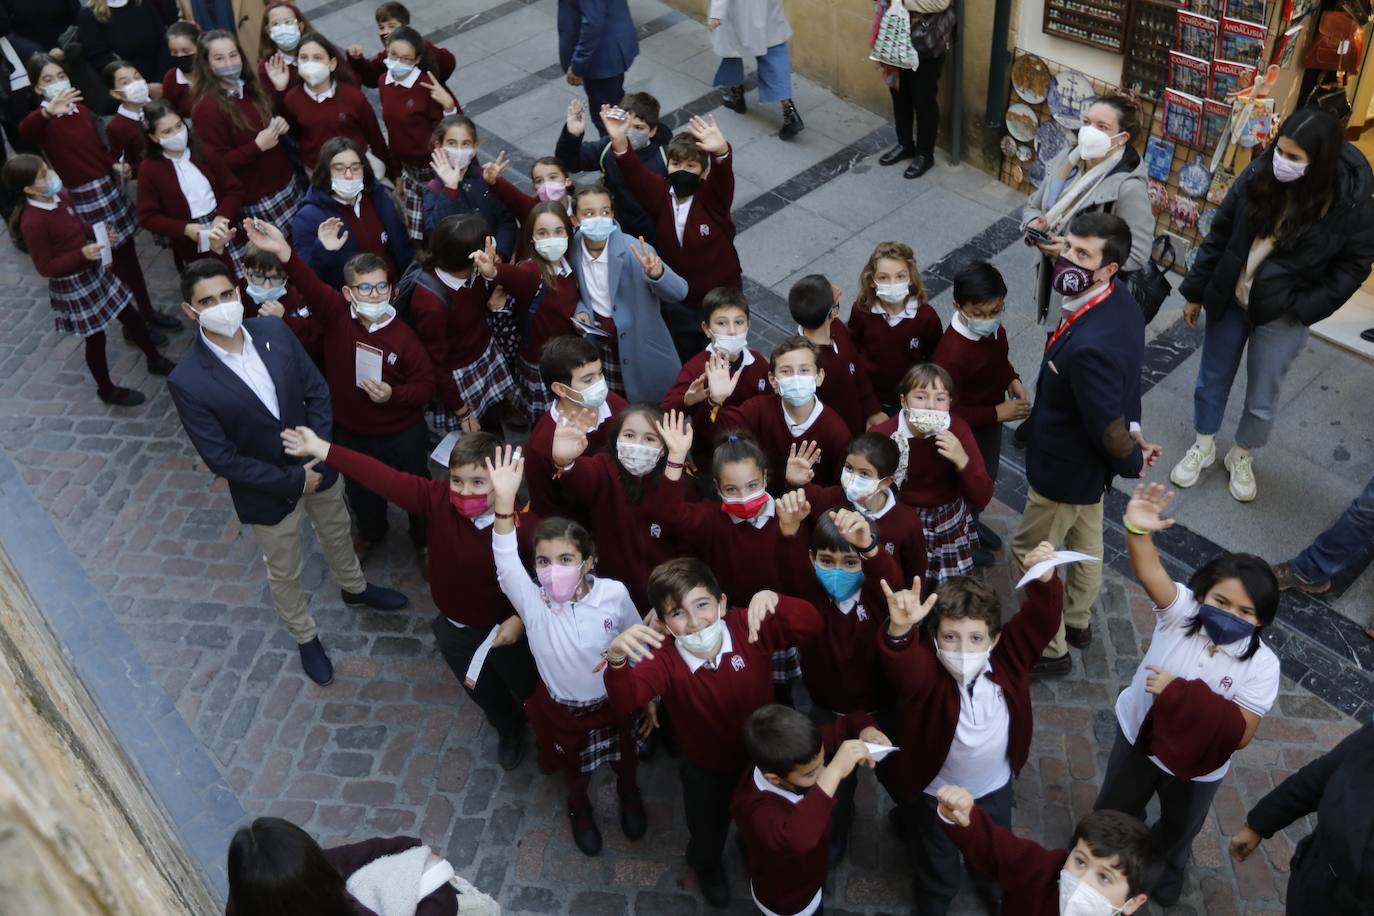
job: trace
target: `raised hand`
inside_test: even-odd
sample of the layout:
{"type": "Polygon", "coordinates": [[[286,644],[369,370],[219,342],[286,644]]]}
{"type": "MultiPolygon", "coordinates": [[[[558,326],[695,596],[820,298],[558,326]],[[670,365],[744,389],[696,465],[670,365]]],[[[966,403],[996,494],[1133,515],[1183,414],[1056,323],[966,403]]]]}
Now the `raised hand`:
{"type": "MultiPolygon", "coordinates": [[[[1054,546],[1049,541],[1041,541],[1023,557],[1023,565],[1027,570],[1040,562],[1052,559],[1055,552],[1054,546]]],[[[1055,575],[1055,567],[1051,567],[1038,577],[1040,582],[1049,582],[1055,575]]]]}
{"type": "Polygon", "coordinates": [[[692,116],[687,125],[687,130],[694,138],[699,149],[711,155],[723,155],[730,149],[716,121],[714,115],[708,114],[704,116],[692,116]]]}
{"type": "Polygon", "coordinates": [[[328,251],[339,251],[349,238],[349,233],[344,227],[342,219],[335,217],[331,217],[320,224],[317,229],[317,237],[321,245],[328,251]]]}
{"type": "Polygon", "coordinates": [[[960,827],[967,827],[971,822],[971,815],[974,805],[974,798],[968,790],[960,786],[946,785],[937,792],[939,811],[944,817],[960,827]]]}
{"type": "Polygon", "coordinates": [[[934,592],[922,602],[921,595],[922,589],[920,575],[913,577],[910,589],[904,589],[894,592],[885,579],[880,584],[887,601],[889,618],[888,633],[899,638],[904,636],[927,616],[938,600],[938,595],[934,592]]]}
{"type": "Polygon", "coordinates": [[[603,104],[600,109],[600,115],[607,135],[611,142],[613,150],[617,153],[623,152],[629,148],[627,136],[628,130],[628,119],[619,119],[608,117],[608,113],[616,106],[603,104]]]}
{"type": "Polygon", "coordinates": [[[682,463],[690,452],[693,438],[692,426],[688,422],[685,413],[675,410],[670,410],[664,416],[663,421],[654,423],[664,445],[668,460],[675,463],[682,463]]]}
{"type": "Polygon", "coordinates": [[[425,75],[426,82],[422,81],[421,85],[429,91],[430,98],[439,105],[444,112],[448,112],[456,107],[456,102],[454,98],[444,87],[441,81],[427,71],[425,75]]]}
{"type": "Polygon", "coordinates": [[[1150,532],[1165,530],[1176,522],[1173,518],[1161,518],[1161,514],[1173,500],[1175,494],[1160,483],[1136,484],[1125,513],[1125,522],[1135,529],[1150,532]]]}
{"type": "Polygon", "coordinates": [[[779,524],[780,533],[785,537],[793,537],[799,532],[803,521],[810,515],[811,507],[803,489],[797,489],[783,494],[776,502],[775,509],[779,524]]]}
{"type": "Polygon", "coordinates": [[[485,464],[489,474],[492,486],[492,505],[503,502],[508,505],[513,505],[523,476],[524,459],[520,448],[509,445],[498,447],[495,457],[485,459],[485,464]]]}
{"type": "Polygon", "coordinates": [[[748,607],[747,616],[749,627],[748,643],[757,643],[759,630],[765,619],[775,613],[779,599],[778,593],[773,591],[760,591],[752,598],[748,607]]]}
{"type": "Polygon", "coordinates": [[[664,269],[663,262],[655,250],[641,235],[639,241],[641,246],[637,247],[631,242],[630,249],[643,268],[645,275],[652,280],[657,280],[663,275],[664,269]]]}
{"type": "Polygon", "coordinates": [[[61,117],[71,112],[82,98],[80,91],[73,87],[61,93],[54,99],[48,102],[45,110],[51,117],[61,117]]]}
{"type": "Polygon", "coordinates": [[[268,60],[265,68],[269,79],[274,89],[278,92],[285,92],[289,86],[290,78],[290,72],[285,59],[281,52],[276,52],[268,60]]]}
{"type": "Polygon", "coordinates": [[[351,59],[357,60],[363,58],[365,54],[365,52],[362,46],[358,44],[354,44],[347,47],[346,52],[347,56],[351,59]]]}
{"type": "Polygon", "coordinates": [[[322,460],[327,459],[330,443],[322,439],[311,429],[305,426],[299,426],[294,428],[283,429],[280,435],[286,454],[295,457],[306,457],[322,460]]]}
{"type": "Polygon", "coordinates": [[[963,445],[955,434],[949,430],[943,430],[935,435],[937,453],[952,463],[958,471],[962,472],[967,466],[970,459],[963,445]]]}
{"type": "Polygon", "coordinates": [[[634,625],[617,636],[608,646],[608,654],[613,657],[626,658],[636,663],[653,657],[653,650],[661,648],[664,644],[666,637],[643,623],[634,625]]]}
{"type": "Polygon", "coordinates": [[[489,185],[495,185],[497,180],[504,171],[510,164],[505,150],[501,150],[494,160],[482,166],[482,176],[484,181],[489,185]]]}
{"type": "Polygon", "coordinates": [[[569,133],[575,136],[582,136],[586,130],[587,120],[585,106],[581,100],[575,99],[569,102],[566,116],[565,125],[569,133]]]}
{"type": "Polygon", "coordinates": [[[845,541],[861,551],[871,549],[875,541],[870,522],[867,518],[857,511],[850,509],[835,509],[829,513],[839,532],[845,541]]]}
{"type": "Polygon", "coordinates": [[[471,252],[470,257],[474,267],[485,279],[492,280],[496,279],[496,271],[497,257],[494,236],[487,236],[483,250],[471,252]]]}
{"type": "Polygon", "coordinates": [[[789,486],[800,487],[810,483],[814,477],[814,465],[820,460],[821,454],[819,444],[811,440],[800,443],[794,443],[790,446],[788,459],[785,468],[785,476],[786,482],[789,486]]]}
{"type": "Polygon", "coordinates": [[[243,220],[243,225],[248,241],[260,250],[274,255],[284,264],[290,260],[292,249],[282,233],[276,226],[263,220],[251,217],[243,220]]]}
{"type": "Polygon", "coordinates": [[[704,372],[690,383],[683,396],[684,404],[690,407],[696,406],[706,399],[708,395],[707,379],[704,372]]]}
{"type": "Polygon", "coordinates": [[[743,365],[737,370],[732,372],[729,358],[713,350],[708,357],[705,373],[709,397],[713,404],[722,406],[733,393],[743,371],[743,365]]]}
{"type": "Polygon", "coordinates": [[[566,468],[575,462],[585,451],[588,445],[588,440],[585,427],[567,417],[560,417],[553,436],[551,457],[555,467],[566,468]]]}
{"type": "Polygon", "coordinates": [[[440,182],[449,190],[457,189],[461,181],[462,174],[458,168],[452,164],[443,147],[436,147],[431,154],[430,165],[440,182]]]}

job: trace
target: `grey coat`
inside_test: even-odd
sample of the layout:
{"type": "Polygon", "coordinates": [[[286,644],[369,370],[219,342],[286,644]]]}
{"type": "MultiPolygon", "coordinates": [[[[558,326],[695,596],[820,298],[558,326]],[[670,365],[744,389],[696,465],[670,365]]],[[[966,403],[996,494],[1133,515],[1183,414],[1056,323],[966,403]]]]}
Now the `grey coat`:
{"type": "MultiPolygon", "coordinates": [[[[1130,227],[1132,238],[1131,253],[1121,272],[1137,271],[1150,260],[1156,221],[1149,202],[1147,165],[1133,148],[1127,146],[1120,162],[1081,202],[1077,212],[1105,210],[1123,219],[1130,227]]],[[[1045,180],[1028,198],[1022,212],[1022,231],[1035,218],[1044,216],[1052,208],[1047,199],[1051,183],[1051,176],[1059,174],[1073,147],[1062,152],[1047,165],[1045,180]]],[[[1042,318],[1046,314],[1052,293],[1050,286],[1052,263],[1048,258],[1041,258],[1037,288],[1038,313],[1042,318]]]]}
{"type": "MultiPolygon", "coordinates": [[[[607,240],[608,278],[618,342],[622,375],[628,401],[659,403],[676,378],[682,366],[662,315],[662,302],[680,302],[688,293],[688,284],[665,263],[659,279],[649,279],[630,247],[632,239],[617,229],[607,240]]],[[[572,241],[569,261],[582,289],[586,254],[580,231],[572,241]]],[[[576,312],[590,317],[593,313],[592,304],[584,299],[579,301],[576,312]]]]}

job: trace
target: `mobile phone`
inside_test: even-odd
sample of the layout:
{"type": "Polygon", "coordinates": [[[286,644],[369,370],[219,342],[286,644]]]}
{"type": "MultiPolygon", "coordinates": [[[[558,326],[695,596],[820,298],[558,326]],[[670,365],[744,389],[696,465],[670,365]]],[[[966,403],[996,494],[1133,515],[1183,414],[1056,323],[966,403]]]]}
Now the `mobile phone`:
{"type": "Polygon", "coordinates": [[[1026,236],[1036,242],[1043,244],[1050,244],[1053,240],[1044,230],[1032,227],[1026,229],[1026,236]]]}
{"type": "Polygon", "coordinates": [[[604,117],[619,121],[624,121],[628,119],[628,114],[625,109],[618,107],[612,107],[605,113],[604,117]]]}

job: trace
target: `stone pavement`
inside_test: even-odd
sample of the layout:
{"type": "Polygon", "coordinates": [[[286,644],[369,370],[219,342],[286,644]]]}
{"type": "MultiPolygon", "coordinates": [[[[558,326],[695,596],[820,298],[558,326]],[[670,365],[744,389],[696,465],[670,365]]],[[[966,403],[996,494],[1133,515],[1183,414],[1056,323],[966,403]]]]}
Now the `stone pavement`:
{"type": "MultiPolygon", "coordinates": [[[[419,834],[512,913],[673,914],[703,911],[680,853],[685,839],[675,767],[664,757],[641,768],[652,833],[633,845],[619,835],[609,774],[599,774],[595,785],[607,849],[588,860],[570,842],[559,781],[539,774],[531,758],[510,774],[495,765],[495,739],[438,657],[427,630],[434,608],[399,536],[381,547],[366,569],[371,579],[405,589],[415,604],[397,615],[343,609],[317,550],[310,551],[305,572],[314,610],[339,675],[328,689],[308,683],[272,607],[256,545],[235,519],[223,484],[211,478],[185,439],[160,379],[148,379],[135,352],[112,334],[114,376],[149,393],[149,403],[134,411],[113,411],[94,400],[77,341],[52,332],[43,284],[24,255],[0,244],[0,442],[250,816],[269,813],[294,819],[328,843],[379,833],[419,834]]],[[[1018,365],[1031,378],[1036,331],[1025,317],[1025,260],[1007,215],[1019,200],[988,176],[942,163],[921,181],[908,182],[870,157],[888,144],[881,120],[799,77],[795,94],[809,129],[792,145],[777,142],[778,112],[753,108],[744,117],[717,108],[708,85],[714,62],[702,27],[653,0],[634,0],[644,53],[626,82],[658,93],[673,125],[691,113],[715,111],[737,152],[739,244],[763,346],[789,329],[781,297],[795,277],[819,269],[850,290],[873,243],[891,236],[914,244],[946,321],[949,280],[960,264],[975,257],[996,257],[1015,289],[1010,310],[1018,365]]],[[[1134,668],[1151,627],[1148,601],[1122,577],[1116,552],[1096,621],[1098,638],[1071,679],[1035,687],[1037,727],[1031,760],[1018,783],[1017,829],[1053,845],[1065,842],[1075,819],[1090,808],[1112,733],[1111,702],[1134,668]]],[[[432,0],[410,4],[417,21],[458,54],[461,67],[451,83],[484,132],[488,155],[503,146],[526,162],[550,149],[572,89],[557,77],[553,0],[432,0]]],[[[1301,825],[1238,868],[1225,857],[1226,840],[1251,804],[1278,780],[1349,733],[1355,721],[1286,679],[1282,696],[1252,745],[1240,754],[1195,849],[1197,864],[1178,913],[1280,912],[1288,857],[1301,825]]],[[[860,813],[848,863],[831,879],[836,912],[905,912],[908,868],[883,815],[889,803],[866,774],[859,790],[860,813]]],[[[323,31],[341,43],[374,44],[369,1],[305,5],[323,31]]],[[[1025,490],[1010,450],[996,505],[984,517],[1006,533],[1025,490]]],[[[170,258],[145,237],[140,240],[152,288],[164,308],[176,301],[170,258]]],[[[738,913],[751,911],[737,861],[731,860],[738,913]]],[[[1007,593],[1011,576],[1005,562],[989,575],[1007,593]]],[[[1171,315],[1164,315],[1157,349],[1168,349],[1171,315]]],[[[1343,706],[1365,715],[1367,693],[1343,706]]],[[[1301,524],[1317,529],[1326,521],[1302,515],[1301,524]]],[[[979,911],[966,893],[958,912],[979,911]]],[[[1324,685],[1322,695],[1342,699],[1338,686],[1324,685]]]]}

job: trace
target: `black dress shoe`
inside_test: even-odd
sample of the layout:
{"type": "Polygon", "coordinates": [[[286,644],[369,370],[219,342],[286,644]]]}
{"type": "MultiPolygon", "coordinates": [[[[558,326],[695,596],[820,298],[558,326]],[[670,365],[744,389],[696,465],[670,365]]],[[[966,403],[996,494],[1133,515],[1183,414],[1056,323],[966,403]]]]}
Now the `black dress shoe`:
{"type": "Polygon", "coordinates": [[[176,317],[163,312],[153,310],[149,314],[144,316],[145,321],[152,327],[175,331],[180,331],[184,327],[181,321],[176,317]]]}
{"type": "Polygon", "coordinates": [[[523,758],[524,746],[523,727],[500,734],[498,738],[498,762],[503,769],[509,771],[516,769],[523,758]]]}
{"type": "Polygon", "coordinates": [[[304,671],[312,681],[321,686],[326,686],[334,681],[334,668],[318,637],[310,641],[298,646],[302,667],[304,671]]]}
{"type": "Polygon", "coordinates": [[[912,158],[916,155],[914,148],[898,144],[880,156],[878,162],[882,166],[889,166],[906,159],[912,158]]]}
{"type": "Polygon", "coordinates": [[[1078,628],[1065,625],[1065,638],[1067,643],[1077,649],[1082,650],[1086,650],[1092,644],[1093,636],[1091,624],[1083,628],[1078,628]]]}
{"type": "Polygon", "coordinates": [[[709,905],[718,909],[725,909],[730,905],[731,893],[726,873],[722,865],[718,865],[709,871],[698,871],[697,875],[700,888],[703,896],[709,905]]]}
{"type": "Polygon", "coordinates": [[[1365,341],[1374,343],[1374,328],[1369,328],[1364,330],[1360,333],[1360,337],[1365,341]]]}
{"type": "Polygon", "coordinates": [[[1073,664],[1071,656],[1067,652],[1062,656],[1055,658],[1043,656],[1035,662],[1030,673],[1031,679],[1065,677],[1073,671],[1073,664]]]}
{"type": "Polygon", "coordinates": [[[120,387],[116,387],[107,392],[97,392],[100,400],[113,406],[129,407],[141,405],[147,399],[141,392],[131,389],[120,387]]]}
{"type": "Polygon", "coordinates": [[[355,607],[366,606],[374,609],[387,611],[400,609],[408,606],[408,598],[401,592],[376,585],[368,584],[363,592],[357,593],[351,593],[341,590],[342,599],[346,605],[355,607]]]}
{"type": "Polygon", "coordinates": [[[744,88],[741,84],[737,86],[729,87],[722,90],[721,100],[724,107],[740,113],[745,113],[747,110],[744,94],[744,88]]]}
{"type": "Polygon", "coordinates": [[[1003,540],[985,524],[978,520],[976,526],[978,535],[981,546],[993,551],[1001,549],[1003,545],[1003,540]]]}
{"type": "Polygon", "coordinates": [[[168,376],[175,369],[176,363],[164,356],[159,355],[156,359],[150,357],[147,361],[147,370],[151,375],[164,376],[168,376]]]}
{"type": "Polygon", "coordinates": [[[627,839],[634,840],[641,839],[647,831],[647,818],[641,795],[637,792],[632,795],[620,797],[620,821],[623,833],[627,839]]]}
{"type": "Polygon", "coordinates": [[[913,162],[904,170],[903,177],[907,179],[915,179],[920,177],[930,170],[933,166],[933,159],[930,155],[919,154],[914,157],[913,162]]]}
{"type": "Polygon", "coordinates": [[[599,829],[596,825],[591,806],[579,809],[575,808],[569,811],[570,823],[574,841],[580,851],[589,856],[598,855],[602,848],[602,839],[599,829]]]}
{"type": "Polygon", "coordinates": [[[783,108],[783,124],[778,135],[780,140],[790,140],[796,137],[805,127],[804,123],[794,104],[784,103],[783,108]]]}
{"type": "MultiPolygon", "coordinates": [[[[149,338],[155,346],[161,347],[169,342],[169,338],[150,324],[149,323],[148,328],[149,338]]],[[[128,342],[133,343],[134,339],[131,332],[127,326],[122,327],[122,336],[128,342]]]]}

